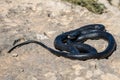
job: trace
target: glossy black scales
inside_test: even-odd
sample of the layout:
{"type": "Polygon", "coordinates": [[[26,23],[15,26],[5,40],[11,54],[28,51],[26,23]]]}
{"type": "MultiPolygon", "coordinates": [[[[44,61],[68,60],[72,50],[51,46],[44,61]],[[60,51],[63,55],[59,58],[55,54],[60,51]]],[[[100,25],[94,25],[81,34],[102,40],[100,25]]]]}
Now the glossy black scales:
{"type": "Polygon", "coordinates": [[[54,41],[54,45],[57,50],[55,50],[47,46],[43,43],[38,41],[33,40],[29,40],[22,43],[18,44],[13,47],[8,51],[9,53],[17,47],[27,44],[31,43],[35,43],[40,45],[47,49],[48,50],[52,53],[58,56],[62,56],[67,58],[74,59],[84,60],[91,59],[102,59],[107,58],[115,51],[116,47],[117,46],[114,38],[110,33],[106,32],[105,27],[104,25],[100,24],[89,24],[91,25],[87,25],[74,30],[69,31],[61,34],[56,37],[54,41]],[[89,39],[94,40],[94,39],[96,40],[103,39],[107,41],[108,43],[108,44],[107,48],[103,51],[98,53],[96,49],[93,47],[89,45],[84,43],[84,42],[89,39]]]}

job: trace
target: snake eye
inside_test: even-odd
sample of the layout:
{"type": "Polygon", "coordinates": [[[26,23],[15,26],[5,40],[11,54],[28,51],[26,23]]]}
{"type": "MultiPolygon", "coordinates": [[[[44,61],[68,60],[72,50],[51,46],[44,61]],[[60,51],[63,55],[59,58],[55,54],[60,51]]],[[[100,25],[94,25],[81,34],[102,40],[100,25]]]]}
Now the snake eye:
{"type": "Polygon", "coordinates": [[[71,34],[70,34],[66,37],[69,39],[75,39],[77,37],[77,33],[76,32],[71,34]]]}
{"type": "Polygon", "coordinates": [[[74,39],[77,38],[73,35],[68,35],[67,38],[70,39],[74,39]]]}

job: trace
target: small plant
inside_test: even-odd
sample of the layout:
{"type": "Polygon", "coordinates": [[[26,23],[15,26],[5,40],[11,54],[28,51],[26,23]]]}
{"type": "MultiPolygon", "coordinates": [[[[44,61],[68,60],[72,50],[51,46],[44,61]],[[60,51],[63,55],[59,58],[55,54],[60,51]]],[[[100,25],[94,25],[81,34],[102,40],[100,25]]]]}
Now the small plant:
{"type": "Polygon", "coordinates": [[[79,5],[82,5],[80,6],[85,7],[90,11],[94,13],[101,14],[104,12],[105,6],[102,4],[97,2],[97,0],[63,0],[66,1],[79,5]]]}

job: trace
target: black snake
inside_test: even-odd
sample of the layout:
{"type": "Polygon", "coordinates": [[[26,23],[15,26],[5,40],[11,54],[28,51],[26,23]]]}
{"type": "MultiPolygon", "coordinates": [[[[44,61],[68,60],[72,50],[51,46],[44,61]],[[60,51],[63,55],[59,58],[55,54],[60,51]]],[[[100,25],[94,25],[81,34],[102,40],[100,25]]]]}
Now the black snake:
{"type": "Polygon", "coordinates": [[[31,43],[35,43],[40,45],[47,49],[48,50],[52,53],[58,56],[62,56],[67,58],[74,59],[84,60],[91,59],[99,59],[108,58],[113,52],[114,51],[116,50],[116,42],[114,38],[110,33],[106,32],[104,25],[100,24],[90,24],[92,25],[87,25],[74,30],[69,31],[61,34],[56,37],[54,41],[54,45],[57,50],[55,50],[47,46],[43,43],[38,41],[33,40],[29,40],[22,43],[18,44],[11,48],[8,52],[9,53],[14,49],[17,47],[19,47],[23,45],[31,43]],[[92,40],[96,39],[94,40],[102,39],[106,40],[108,43],[108,45],[106,49],[103,52],[99,52],[99,54],[96,49],[93,47],[89,45],[84,43],[84,42],[89,39],[93,39],[92,40]]]}

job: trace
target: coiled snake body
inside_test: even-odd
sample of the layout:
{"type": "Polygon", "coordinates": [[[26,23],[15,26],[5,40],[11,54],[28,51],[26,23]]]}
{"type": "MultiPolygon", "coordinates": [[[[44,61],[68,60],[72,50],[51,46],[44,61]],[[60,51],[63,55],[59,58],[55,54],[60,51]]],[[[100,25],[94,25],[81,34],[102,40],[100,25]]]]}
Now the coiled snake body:
{"type": "Polygon", "coordinates": [[[100,24],[90,24],[92,25],[87,25],[74,30],[69,31],[61,34],[56,37],[54,41],[54,45],[57,50],[55,50],[47,46],[41,42],[33,40],[29,40],[22,43],[18,44],[11,48],[8,52],[9,53],[14,49],[17,47],[27,44],[32,43],[36,43],[42,46],[54,54],[58,56],[62,56],[67,58],[74,59],[84,60],[91,59],[101,59],[108,58],[113,52],[114,51],[116,50],[116,43],[114,38],[110,33],[106,32],[104,25],[100,24]],[[93,47],[89,45],[84,43],[84,42],[89,39],[95,40],[98,39],[96,40],[101,39],[107,40],[108,44],[107,48],[103,51],[98,53],[96,49],[93,47]]]}

